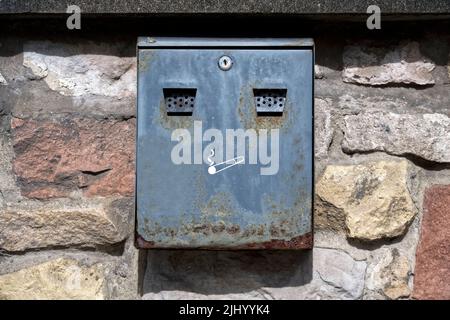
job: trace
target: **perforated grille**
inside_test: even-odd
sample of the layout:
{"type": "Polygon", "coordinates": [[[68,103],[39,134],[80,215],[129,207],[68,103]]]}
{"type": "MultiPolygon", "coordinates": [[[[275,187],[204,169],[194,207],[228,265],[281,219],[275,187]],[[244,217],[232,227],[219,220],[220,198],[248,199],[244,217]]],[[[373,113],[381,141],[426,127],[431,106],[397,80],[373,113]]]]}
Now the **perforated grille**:
{"type": "Polygon", "coordinates": [[[258,113],[279,113],[283,112],[286,101],[286,97],[287,89],[254,89],[253,91],[254,95],[254,99],[256,107],[258,113]]]}
{"type": "Polygon", "coordinates": [[[194,109],[196,93],[196,89],[163,89],[166,108],[167,113],[172,114],[176,114],[180,113],[188,115],[192,113],[194,109]]]}

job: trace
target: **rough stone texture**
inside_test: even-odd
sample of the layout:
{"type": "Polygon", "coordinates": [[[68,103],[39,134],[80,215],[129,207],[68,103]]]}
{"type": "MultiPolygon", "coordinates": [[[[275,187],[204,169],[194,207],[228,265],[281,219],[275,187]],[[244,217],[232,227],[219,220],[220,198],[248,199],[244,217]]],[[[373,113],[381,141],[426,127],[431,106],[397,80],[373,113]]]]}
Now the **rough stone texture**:
{"type": "Polygon", "coordinates": [[[60,116],[71,114],[75,114],[80,116],[99,119],[104,118],[127,119],[135,117],[135,97],[130,97],[121,99],[109,97],[93,95],[73,96],[65,96],[60,94],[56,91],[51,90],[44,81],[28,81],[25,86],[19,89],[15,89],[10,86],[3,86],[6,92],[6,96],[0,96],[5,102],[4,107],[10,109],[13,116],[22,119],[34,119],[60,116]]]}
{"type": "Polygon", "coordinates": [[[34,300],[47,299],[51,300],[60,299],[105,299],[104,280],[104,271],[101,264],[90,266],[85,266],[78,264],[75,260],[59,258],[55,260],[33,266],[8,274],[0,275],[0,299],[21,300],[34,300]]]}
{"type": "Polygon", "coordinates": [[[450,118],[442,114],[398,114],[380,111],[381,112],[365,112],[355,115],[349,115],[344,118],[344,132],[345,136],[341,146],[345,152],[350,153],[381,151],[394,155],[414,155],[430,161],[441,162],[450,162],[450,118]]]}
{"type": "Polygon", "coordinates": [[[314,73],[315,79],[326,79],[330,76],[332,76],[335,72],[333,69],[326,66],[315,64],[314,69],[314,73]]]}
{"type": "Polygon", "coordinates": [[[60,49],[61,44],[45,41],[41,42],[27,42],[24,46],[23,65],[31,70],[31,79],[43,79],[51,89],[58,92],[63,95],[70,96],[95,95],[119,98],[134,97],[136,90],[135,82],[136,76],[136,59],[133,57],[118,57],[100,54],[76,54],[67,56],[67,46],[64,46],[64,51],[60,49]]]}
{"type": "Polygon", "coordinates": [[[450,230],[449,226],[450,216],[450,185],[438,185],[427,188],[424,199],[424,209],[420,240],[417,250],[414,285],[414,297],[418,299],[442,299],[446,300],[450,299],[450,283],[449,279],[450,271],[450,230]]]}
{"type": "Polygon", "coordinates": [[[6,80],[0,72],[0,85],[7,85],[7,81],[6,80]]]}
{"type": "MultiPolygon", "coordinates": [[[[432,184],[450,184],[450,176],[447,149],[450,96],[448,90],[448,21],[410,29],[412,24],[383,24],[383,32],[390,36],[365,45],[362,39],[368,35],[357,27],[336,28],[337,24],[319,24],[305,21],[305,25],[316,24],[313,36],[316,42],[315,91],[315,171],[318,182],[327,166],[347,167],[342,179],[328,179],[327,186],[332,185],[325,200],[317,195],[313,251],[296,252],[245,252],[149,251],[144,286],[144,299],[214,299],[409,299],[415,271],[423,286],[429,283],[436,288],[443,283],[430,278],[449,272],[447,268],[424,265],[443,256],[435,249],[415,267],[415,257],[422,215],[423,189],[432,184]],[[342,77],[347,67],[358,67],[367,58],[376,60],[369,68],[353,69],[374,76],[362,79],[368,83],[343,82],[342,77]],[[344,149],[349,119],[360,126],[353,134],[354,140],[370,149],[344,149]],[[388,234],[403,234],[394,238],[365,241],[348,237],[347,216],[353,228],[371,239],[388,234]],[[386,153],[405,156],[411,164],[406,175],[402,164],[391,166],[390,162],[401,158],[386,153]],[[348,54],[355,50],[354,65],[343,65],[343,53],[348,54]],[[401,206],[399,215],[389,204],[398,200],[401,206]],[[414,207],[421,208],[408,227],[408,215],[416,211],[414,207]],[[413,34],[416,43],[401,43],[413,34]],[[384,134],[384,130],[395,131],[395,139],[384,134]],[[376,161],[384,161],[390,164],[386,170],[376,161]],[[380,118],[390,121],[387,130],[380,118]],[[373,122],[359,120],[365,117],[374,118],[373,122]],[[358,218],[369,225],[357,224],[358,218]],[[382,123],[380,134],[375,128],[382,123]]],[[[8,83],[0,86],[0,222],[0,239],[6,238],[9,252],[0,245],[0,275],[7,276],[59,258],[69,259],[86,268],[101,265],[102,299],[136,299],[143,263],[141,258],[148,253],[134,248],[133,221],[134,121],[135,113],[136,36],[146,23],[129,18],[126,25],[114,26],[115,22],[95,19],[83,20],[81,31],[67,31],[64,23],[41,23],[27,19],[26,28],[3,21],[2,29],[4,36],[0,41],[0,72],[8,83]],[[58,35],[60,29],[70,33],[70,38],[58,35]]],[[[281,3],[287,12],[304,5],[299,3],[286,5],[285,1],[276,1],[272,7],[259,4],[248,6],[248,10],[270,10],[281,3]]],[[[247,33],[263,34],[273,26],[263,18],[252,23],[247,33]]],[[[278,19],[272,16],[266,18],[288,31],[299,22],[296,17],[278,19]]],[[[199,33],[204,23],[195,18],[187,33],[199,33]]],[[[155,33],[168,33],[169,23],[155,23],[155,33]]],[[[99,5],[86,3],[82,11],[94,10],[99,5]]],[[[212,19],[217,27],[224,20],[212,19]]],[[[215,3],[208,10],[220,10],[215,3]]],[[[240,32],[239,26],[233,26],[231,31],[240,32]]]]}
{"type": "Polygon", "coordinates": [[[12,200],[14,203],[19,192],[16,190],[15,178],[12,172],[11,164],[12,152],[12,147],[7,135],[0,131],[0,212],[8,200],[12,200]]]}
{"type": "Polygon", "coordinates": [[[45,121],[13,119],[11,124],[13,132],[13,146],[15,154],[13,169],[18,178],[23,196],[40,199],[69,196],[73,191],[82,190],[86,196],[132,195],[134,188],[134,143],[135,120],[131,119],[126,121],[106,120],[102,121],[84,118],[67,118],[57,121],[45,121]]]}
{"type": "Polygon", "coordinates": [[[448,76],[450,80],[450,53],[449,55],[448,66],[447,65],[448,76]]]}
{"type": "Polygon", "coordinates": [[[382,273],[382,277],[388,281],[384,286],[384,292],[387,297],[391,299],[407,298],[410,294],[410,289],[408,285],[409,277],[410,272],[409,263],[407,259],[403,257],[394,257],[394,260],[387,266],[383,269],[382,273]]]}
{"type": "Polygon", "coordinates": [[[385,85],[400,84],[431,85],[435,83],[431,72],[435,69],[435,64],[423,57],[420,51],[419,43],[415,42],[404,42],[386,52],[385,47],[365,46],[363,47],[354,45],[345,47],[343,57],[344,69],[342,75],[343,81],[350,83],[354,83],[366,85],[385,85]]]}
{"type": "Polygon", "coordinates": [[[315,248],[312,253],[308,251],[288,252],[219,252],[197,251],[150,251],[148,258],[143,299],[296,299],[358,299],[363,292],[366,263],[362,261],[355,261],[347,254],[341,251],[330,249],[315,248]]]}
{"type": "Polygon", "coordinates": [[[0,108],[18,118],[49,118],[59,115],[75,114],[88,117],[126,119],[135,117],[136,93],[136,38],[132,37],[127,39],[119,37],[113,41],[103,41],[106,37],[100,37],[94,40],[89,38],[81,39],[65,39],[57,38],[50,41],[31,41],[26,37],[14,36],[5,40],[0,48],[0,70],[9,84],[8,86],[0,86],[0,108]]]}
{"type": "Polygon", "coordinates": [[[119,198],[111,202],[109,206],[109,212],[111,216],[121,218],[118,223],[122,225],[126,231],[128,238],[124,241],[123,246],[119,247],[120,250],[115,262],[109,269],[108,278],[106,285],[109,299],[138,299],[140,288],[142,281],[142,272],[146,258],[146,251],[142,250],[138,250],[135,246],[135,239],[134,235],[135,227],[135,204],[133,196],[125,198],[119,198]]]}
{"type": "Polygon", "coordinates": [[[32,73],[27,77],[31,80],[38,80],[47,77],[48,73],[48,67],[44,60],[44,56],[40,54],[32,52],[24,52],[23,57],[23,66],[30,69],[32,73]]]}
{"type": "MultiPolygon", "coordinates": [[[[311,14],[328,17],[330,14],[334,16],[347,13],[366,15],[367,7],[373,3],[366,0],[351,0],[343,2],[336,0],[323,0],[312,2],[296,0],[291,1],[277,0],[262,0],[258,1],[248,0],[230,0],[226,2],[189,0],[178,0],[168,3],[164,1],[152,0],[145,1],[135,0],[130,0],[125,3],[121,2],[112,2],[108,0],[91,1],[85,0],[79,0],[77,3],[86,14],[121,14],[150,14],[159,15],[163,13],[203,13],[239,13],[256,14],[261,13],[272,14],[276,13],[311,14]]],[[[381,0],[376,3],[382,8],[382,13],[404,13],[401,17],[405,20],[406,14],[421,13],[448,14],[450,6],[446,1],[432,0],[407,3],[403,2],[395,2],[388,0],[381,0]]],[[[40,0],[21,1],[17,0],[2,0],[0,4],[0,13],[7,14],[22,13],[35,14],[56,13],[65,14],[67,9],[67,3],[58,1],[52,2],[40,0]]]]}
{"type": "MultiPolygon", "coordinates": [[[[146,257],[146,251],[136,249],[133,235],[127,239],[121,255],[109,269],[106,286],[108,293],[108,299],[120,300],[127,299],[140,299],[140,290],[142,282],[142,274],[146,257]]],[[[129,225],[133,228],[133,223],[129,225]]]]}
{"type": "Polygon", "coordinates": [[[320,200],[316,207],[315,222],[317,227],[331,230],[337,221],[340,226],[344,225],[349,237],[364,240],[374,240],[384,238],[391,238],[404,234],[415,215],[415,209],[407,186],[408,174],[408,161],[381,161],[357,165],[331,165],[326,168],[316,187],[316,192],[320,200]]]}
{"type": "Polygon", "coordinates": [[[370,253],[363,248],[359,246],[354,246],[354,243],[349,242],[345,234],[328,230],[318,229],[316,228],[314,232],[314,248],[333,249],[347,254],[356,261],[367,261],[370,253]]]}
{"type": "Polygon", "coordinates": [[[367,286],[369,290],[373,290],[390,299],[408,298],[411,292],[409,286],[409,281],[411,270],[410,264],[407,258],[400,253],[398,249],[383,249],[373,265],[368,267],[369,276],[367,280],[367,286]]]}
{"type": "Polygon", "coordinates": [[[354,261],[348,254],[332,249],[314,249],[314,262],[316,270],[320,278],[326,283],[343,290],[349,293],[353,299],[357,299],[362,295],[364,287],[364,279],[366,268],[366,263],[362,261],[354,261]]]}
{"type": "Polygon", "coordinates": [[[366,243],[346,239],[345,234],[324,230],[316,229],[314,237],[315,250],[318,248],[334,249],[335,251],[345,253],[356,261],[361,261],[367,264],[364,283],[365,286],[363,296],[360,298],[365,300],[394,299],[409,299],[412,286],[412,281],[413,277],[412,272],[414,264],[416,251],[416,246],[419,235],[419,219],[416,218],[400,241],[379,241],[366,243]]]}
{"type": "MultiPolygon", "coordinates": [[[[123,246],[113,246],[108,248],[108,250],[67,250],[58,249],[34,250],[17,254],[0,252],[0,276],[15,273],[21,270],[33,268],[35,266],[57,260],[63,260],[76,261],[81,268],[91,268],[100,267],[103,284],[102,289],[102,295],[107,299],[139,299],[138,290],[139,285],[138,278],[138,264],[139,262],[138,251],[133,244],[134,240],[131,236],[123,246]]],[[[70,266],[67,268],[76,270],[76,268],[70,266]]],[[[132,222],[129,227],[132,227],[132,222]]]]}
{"type": "Polygon", "coordinates": [[[372,113],[376,113],[382,110],[388,110],[392,112],[396,112],[400,113],[407,108],[409,104],[408,101],[394,97],[376,96],[367,97],[363,95],[361,96],[355,96],[347,93],[339,96],[338,106],[338,110],[342,111],[343,115],[357,115],[363,112],[372,113]]]}
{"type": "Polygon", "coordinates": [[[0,209],[0,249],[10,251],[22,251],[27,249],[42,248],[54,246],[58,247],[71,246],[89,246],[111,244],[124,240],[127,234],[126,224],[115,221],[114,217],[110,217],[104,208],[100,206],[96,207],[60,208],[37,207],[29,209],[19,209],[17,205],[13,207],[8,207],[3,210],[0,209]]]}
{"type": "Polygon", "coordinates": [[[334,130],[331,123],[330,101],[322,99],[315,99],[315,114],[314,118],[315,134],[315,157],[322,158],[327,156],[328,150],[332,140],[334,130]]]}
{"type": "Polygon", "coordinates": [[[420,90],[407,87],[396,86],[392,87],[370,87],[344,83],[339,79],[329,79],[323,80],[315,80],[315,97],[333,98],[333,105],[334,109],[342,114],[355,114],[362,111],[366,112],[371,111],[383,111],[397,113],[415,114],[416,113],[439,113],[450,117],[450,111],[448,107],[450,104],[450,97],[447,86],[443,85],[436,85],[426,89],[420,90]],[[351,104],[341,99],[345,97],[352,97],[354,98],[351,104]]]}

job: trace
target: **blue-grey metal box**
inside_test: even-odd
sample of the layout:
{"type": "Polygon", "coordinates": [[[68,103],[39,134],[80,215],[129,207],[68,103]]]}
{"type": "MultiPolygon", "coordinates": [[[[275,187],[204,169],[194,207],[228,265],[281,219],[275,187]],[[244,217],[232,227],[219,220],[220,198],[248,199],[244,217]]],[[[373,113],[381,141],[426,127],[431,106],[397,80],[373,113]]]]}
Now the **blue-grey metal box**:
{"type": "Polygon", "coordinates": [[[138,87],[136,183],[137,245],[142,248],[269,249],[289,249],[310,248],[312,244],[313,160],[313,87],[314,47],[312,39],[200,39],[143,37],[138,39],[138,87]]]}

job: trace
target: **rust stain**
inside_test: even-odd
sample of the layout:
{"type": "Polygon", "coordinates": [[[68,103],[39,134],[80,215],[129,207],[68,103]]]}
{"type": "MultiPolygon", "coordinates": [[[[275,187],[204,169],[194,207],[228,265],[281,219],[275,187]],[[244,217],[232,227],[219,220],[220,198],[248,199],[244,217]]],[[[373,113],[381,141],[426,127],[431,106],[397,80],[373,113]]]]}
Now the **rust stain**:
{"type": "Polygon", "coordinates": [[[201,212],[204,217],[210,216],[223,218],[227,217],[231,217],[234,211],[232,199],[228,193],[224,192],[218,192],[210,198],[206,204],[199,206],[201,212]]]}
{"type": "MultiPolygon", "coordinates": [[[[262,249],[271,250],[286,250],[307,249],[311,249],[313,246],[313,234],[310,232],[303,235],[295,237],[289,240],[282,240],[276,239],[260,243],[250,243],[242,245],[225,247],[203,246],[195,249],[208,250],[258,250],[262,249]]],[[[136,247],[143,249],[151,249],[160,248],[152,241],[147,241],[139,235],[137,233],[136,238],[136,247]]],[[[172,246],[166,248],[177,249],[187,249],[179,246],[172,246]]]]}
{"type": "Polygon", "coordinates": [[[242,238],[250,238],[256,236],[264,236],[265,232],[266,233],[264,225],[252,225],[250,226],[249,226],[244,230],[242,234],[242,238]]]}
{"type": "Polygon", "coordinates": [[[135,241],[135,246],[138,248],[144,249],[148,249],[155,248],[155,243],[152,241],[146,241],[143,237],[138,234],[136,234],[135,241]]]}
{"type": "MultiPolygon", "coordinates": [[[[210,198],[206,205],[202,209],[203,218],[198,222],[193,221],[189,222],[185,213],[181,226],[177,228],[165,227],[155,224],[151,226],[146,222],[144,230],[147,239],[156,236],[165,238],[164,244],[145,241],[141,236],[137,241],[137,245],[142,248],[187,248],[187,246],[178,243],[180,238],[201,236],[206,238],[215,239],[214,243],[220,243],[224,245],[211,245],[204,248],[217,250],[228,249],[232,250],[243,249],[293,249],[310,248],[312,244],[312,234],[308,239],[308,234],[301,237],[296,236],[299,227],[298,223],[302,220],[299,215],[303,206],[307,205],[305,195],[300,191],[292,208],[285,208],[282,203],[276,203],[270,198],[264,199],[271,208],[272,221],[270,225],[262,224],[251,224],[244,227],[238,224],[227,222],[227,218],[231,216],[236,209],[233,209],[232,201],[226,192],[221,192],[210,198]],[[219,219],[213,222],[209,221],[211,216],[219,219]],[[241,244],[247,242],[250,244],[241,244]]],[[[203,248],[203,246],[199,245],[191,248],[203,248]]]]}
{"type": "Polygon", "coordinates": [[[225,224],[219,224],[217,225],[213,225],[211,228],[212,233],[220,233],[224,231],[225,231],[226,227],[225,224]]]}
{"type": "Polygon", "coordinates": [[[292,224],[292,222],[285,219],[279,222],[276,223],[272,222],[269,229],[271,237],[278,238],[276,237],[281,237],[286,234],[289,233],[289,229],[291,228],[292,224]]]}
{"type": "Polygon", "coordinates": [[[149,237],[158,235],[162,235],[168,238],[169,242],[174,241],[179,237],[184,235],[195,234],[202,234],[205,236],[216,234],[224,232],[230,235],[235,235],[240,233],[241,229],[240,225],[234,224],[227,224],[223,221],[219,221],[214,223],[205,222],[197,223],[184,223],[178,228],[162,227],[157,224],[151,226],[147,224],[144,228],[144,233],[149,237]]]}
{"type": "MultiPolygon", "coordinates": [[[[183,249],[230,250],[273,249],[306,249],[312,247],[312,233],[307,233],[302,236],[297,236],[300,229],[304,229],[299,224],[302,220],[301,213],[305,211],[305,207],[310,205],[310,197],[301,189],[297,194],[294,203],[287,203],[285,198],[275,200],[268,196],[264,196],[265,205],[270,209],[268,213],[271,217],[271,224],[249,224],[244,227],[229,220],[239,209],[228,192],[219,192],[205,200],[206,193],[197,200],[197,207],[201,214],[201,219],[196,221],[190,221],[190,215],[186,213],[182,214],[179,228],[165,227],[158,224],[150,224],[146,221],[143,233],[147,239],[159,238],[158,242],[146,241],[138,235],[137,246],[141,248],[164,248],[183,249]],[[198,235],[205,240],[197,245],[188,245],[179,241],[179,239],[190,238],[195,239],[198,235]],[[212,242],[208,245],[208,239],[212,242]],[[211,244],[218,243],[218,245],[211,244]]],[[[195,188],[196,183],[192,184],[195,188]]]]}
{"type": "Polygon", "coordinates": [[[264,129],[270,130],[271,129],[280,129],[289,128],[291,124],[292,120],[289,116],[289,110],[291,106],[287,100],[282,116],[258,116],[256,109],[253,97],[254,96],[246,94],[248,92],[252,92],[252,89],[245,86],[241,89],[241,94],[239,99],[239,103],[237,109],[238,116],[242,125],[246,129],[253,129],[257,130],[264,129]]]}
{"type": "Polygon", "coordinates": [[[257,249],[299,249],[307,249],[312,248],[313,244],[313,237],[312,233],[307,233],[307,234],[295,237],[289,240],[280,240],[276,239],[265,242],[259,243],[254,243],[246,244],[241,246],[231,247],[230,249],[234,250],[257,249]]]}
{"type": "Polygon", "coordinates": [[[174,130],[175,129],[188,129],[194,126],[193,125],[193,124],[196,119],[192,116],[188,116],[176,115],[169,116],[167,112],[166,107],[164,100],[165,99],[162,99],[160,104],[159,121],[162,127],[166,129],[174,130]]]}

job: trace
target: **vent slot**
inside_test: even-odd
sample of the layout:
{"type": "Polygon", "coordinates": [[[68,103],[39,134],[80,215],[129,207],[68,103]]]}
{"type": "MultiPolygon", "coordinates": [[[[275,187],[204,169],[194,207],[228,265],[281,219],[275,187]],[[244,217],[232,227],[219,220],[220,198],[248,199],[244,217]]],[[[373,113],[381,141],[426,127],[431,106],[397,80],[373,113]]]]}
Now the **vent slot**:
{"type": "Polygon", "coordinates": [[[257,114],[262,116],[267,115],[271,115],[275,116],[277,115],[281,115],[284,109],[286,102],[287,89],[253,89],[254,98],[257,114]]]}
{"type": "Polygon", "coordinates": [[[166,107],[166,111],[168,115],[183,115],[187,116],[192,115],[194,109],[196,94],[196,88],[164,88],[163,91],[164,95],[164,99],[166,107]]]}

